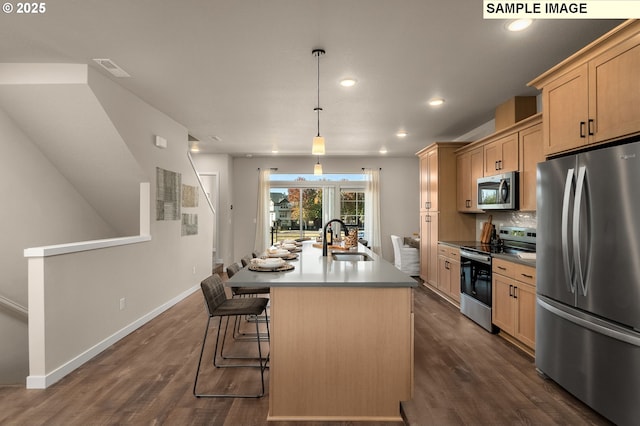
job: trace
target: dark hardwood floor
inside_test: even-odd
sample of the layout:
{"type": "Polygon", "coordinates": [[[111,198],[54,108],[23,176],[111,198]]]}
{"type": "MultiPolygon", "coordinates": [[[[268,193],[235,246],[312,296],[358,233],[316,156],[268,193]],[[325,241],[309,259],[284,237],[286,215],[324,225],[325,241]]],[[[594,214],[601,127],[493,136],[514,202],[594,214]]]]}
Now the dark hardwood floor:
{"type": "MultiPolygon", "coordinates": [[[[0,425],[262,425],[267,424],[268,394],[260,399],[198,399],[192,396],[193,381],[206,320],[205,310],[201,293],[197,292],[110,348],[46,390],[28,390],[21,387],[0,387],[0,425]]],[[[604,425],[608,422],[552,382],[539,377],[530,358],[499,337],[488,333],[461,315],[457,309],[427,289],[420,287],[415,292],[415,383],[413,400],[402,403],[407,425],[586,425],[604,425]]],[[[258,386],[257,370],[243,371],[237,369],[215,370],[209,363],[201,378],[203,387],[214,386],[230,389],[258,386]]],[[[272,422],[274,426],[295,424],[291,422],[272,422]]],[[[324,423],[307,421],[306,425],[319,425],[324,423]]]]}

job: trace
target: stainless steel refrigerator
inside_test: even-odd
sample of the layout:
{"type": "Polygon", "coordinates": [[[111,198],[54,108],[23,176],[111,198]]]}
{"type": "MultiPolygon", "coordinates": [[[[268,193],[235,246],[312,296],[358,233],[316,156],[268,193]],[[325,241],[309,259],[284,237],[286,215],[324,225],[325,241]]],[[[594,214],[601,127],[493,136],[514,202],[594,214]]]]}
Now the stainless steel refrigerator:
{"type": "Polygon", "coordinates": [[[620,425],[637,425],[640,420],[640,141],[558,158],[539,164],[537,172],[537,257],[536,368],[607,418],[620,425]]]}

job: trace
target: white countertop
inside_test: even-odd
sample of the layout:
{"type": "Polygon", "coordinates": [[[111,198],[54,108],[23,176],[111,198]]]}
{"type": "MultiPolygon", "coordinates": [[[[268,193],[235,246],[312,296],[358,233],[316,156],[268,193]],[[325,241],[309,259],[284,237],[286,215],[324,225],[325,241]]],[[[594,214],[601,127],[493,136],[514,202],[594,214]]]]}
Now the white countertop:
{"type": "Polygon", "coordinates": [[[258,272],[252,271],[245,267],[237,273],[227,282],[227,286],[242,287],[296,287],[300,286],[355,287],[416,287],[417,283],[412,277],[400,271],[391,264],[362,245],[358,244],[357,252],[365,252],[372,257],[373,261],[336,261],[331,256],[331,250],[326,258],[322,256],[322,249],[313,247],[314,241],[305,241],[298,259],[287,262],[295,266],[293,270],[281,272],[258,272]]]}

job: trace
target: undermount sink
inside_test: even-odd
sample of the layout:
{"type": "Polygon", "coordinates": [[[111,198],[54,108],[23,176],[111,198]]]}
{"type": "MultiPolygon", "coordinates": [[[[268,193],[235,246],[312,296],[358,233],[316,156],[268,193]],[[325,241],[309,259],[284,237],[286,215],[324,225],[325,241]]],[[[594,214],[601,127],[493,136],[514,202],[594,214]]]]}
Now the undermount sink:
{"type": "Polygon", "coordinates": [[[337,261],[373,261],[373,258],[366,253],[358,252],[332,252],[332,258],[337,261]]]}

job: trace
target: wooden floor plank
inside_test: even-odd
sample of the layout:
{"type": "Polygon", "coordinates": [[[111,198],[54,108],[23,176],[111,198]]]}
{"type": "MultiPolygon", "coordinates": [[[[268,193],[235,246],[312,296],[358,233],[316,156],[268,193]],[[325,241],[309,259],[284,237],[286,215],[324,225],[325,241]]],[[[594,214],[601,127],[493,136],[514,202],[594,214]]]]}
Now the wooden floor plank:
{"type": "MultiPolygon", "coordinates": [[[[134,332],[46,390],[30,390],[14,386],[0,387],[0,425],[144,425],[155,424],[178,425],[256,425],[289,426],[295,422],[266,422],[268,407],[268,369],[266,373],[266,396],[260,399],[196,399],[191,392],[206,320],[202,295],[197,292],[134,332]]],[[[414,399],[402,403],[407,425],[511,425],[515,424],[574,425],[607,425],[607,421],[553,383],[540,377],[535,370],[533,360],[500,337],[490,334],[460,314],[456,308],[424,287],[415,289],[415,380],[414,399]]],[[[215,369],[211,364],[213,338],[208,341],[200,384],[204,387],[233,389],[259,386],[257,369],[215,369]]],[[[255,349],[251,343],[245,348],[236,345],[237,350],[248,351],[255,349]]],[[[329,424],[321,422],[306,422],[305,426],[329,424]]],[[[391,425],[395,423],[367,423],[373,425],[391,425]]],[[[354,424],[336,422],[331,425],[354,424]]]]}

